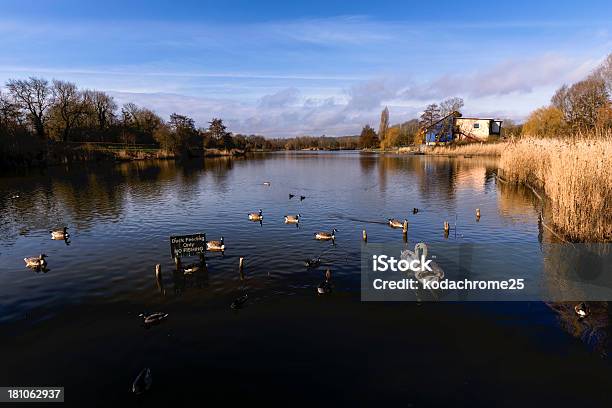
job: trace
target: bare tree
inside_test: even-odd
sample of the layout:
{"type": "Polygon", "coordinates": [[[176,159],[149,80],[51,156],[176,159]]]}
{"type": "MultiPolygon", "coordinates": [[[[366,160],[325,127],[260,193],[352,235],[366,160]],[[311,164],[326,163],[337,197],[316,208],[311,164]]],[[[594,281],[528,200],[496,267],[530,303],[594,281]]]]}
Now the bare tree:
{"type": "Polygon", "coordinates": [[[108,128],[111,125],[115,118],[115,112],[117,109],[117,105],[115,102],[113,97],[103,92],[94,90],[87,90],[83,92],[84,101],[86,105],[92,112],[95,117],[97,126],[100,131],[108,128]]]}
{"type": "Polygon", "coordinates": [[[11,79],[7,82],[6,86],[13,98],[18,104],[20,108],[26,111],[31,124],[39,138],[46,139],[45,129],[46,113],[52,102],[51,97],[51,90],[49,86],[48,81],[40,78],[31,77],[26,80],[15,80],[11,79]]]}
{"type": "Polygon", "coordinates": [[[444,117],[454,112],[459,112],[464,105],[463,99],[458,97],[452,97],[446,99],[440,103],[439,108],[440,106],[440,117],[444,117]]]}
{"type": "Polygon", "coordinates": [[[436,122],[440,119],[440,107],[436,104],[429,104],[425,109],[423,113],[420,117],[420,124],[423,129],[430,126],[436,122]]]}
{"type": "Polygon", "coordinates": [[[53,80],[52,92],[53,98],[53,104],[51,108],[51,115],[59,128],[61,140],[66,143],[69,140],[73,129],[84,112],[84,107],[82,94],[74,83],[57,80],[53,80]]]}

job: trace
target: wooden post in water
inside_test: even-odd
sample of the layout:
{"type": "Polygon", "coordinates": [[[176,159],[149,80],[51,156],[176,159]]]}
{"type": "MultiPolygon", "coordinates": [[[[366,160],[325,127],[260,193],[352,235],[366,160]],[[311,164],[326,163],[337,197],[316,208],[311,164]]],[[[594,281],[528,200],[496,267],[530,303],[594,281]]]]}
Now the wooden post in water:
{"type": "Polygon", "coordinates": [[[445,221],[444,224],[444,230],[445,234],[448,234],[450,229],[450,226],[448,221],[445,221]]]}
{"type": "Polygon", "coordinates": [[[244,265],[244,257],[240,257],[239,260],[239,267],[240,279],[243,280],[244,280],[244,271],[243,273],[244,265]]]}
{"type": "Polygon", "coordinates": [[[365,228],[362,232],[362,237],[364,242],[367,242],[367,234],[365,228]]]}
{"type": "Polygon", "coordinates": [[[402,229],[402,232],[405,234],[407,234],[408,230],[408,222],[405,218],[402,229]]]}
{"type": "Polygon", "coordinates": [[[478,222],[480,219],[481,213],[480,215],[480,210],[478,207],[476,210],[476,221],[478,222]]]}

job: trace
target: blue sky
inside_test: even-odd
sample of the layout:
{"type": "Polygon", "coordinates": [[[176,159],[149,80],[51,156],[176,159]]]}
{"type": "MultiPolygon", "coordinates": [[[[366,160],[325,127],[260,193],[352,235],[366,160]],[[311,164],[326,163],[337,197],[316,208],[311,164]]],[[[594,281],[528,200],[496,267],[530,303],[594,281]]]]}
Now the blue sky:
{"type": "Polygon", "coordinates": [[[547,104],[556,87],[583,78],[612,50],[612,5],[607,2],[489,2],[474,2],[296,1],[271,2],[237,1],[109,1],[101,2],[0,0],[0,82],[32,75],[73,81],[83,88],[109,90],[119,103],[132,102],[150,107],[165,117],[175,111],[193,116],[201,126],[214,115],[224,118],[232,131],[276,136],[356,134],[365,123],[376,124],[381,108],[388,105],[392,124],[417,116],[426,104],[454,95],[465,98],[464,114],[521,119],[535,108],[547,104]]]}

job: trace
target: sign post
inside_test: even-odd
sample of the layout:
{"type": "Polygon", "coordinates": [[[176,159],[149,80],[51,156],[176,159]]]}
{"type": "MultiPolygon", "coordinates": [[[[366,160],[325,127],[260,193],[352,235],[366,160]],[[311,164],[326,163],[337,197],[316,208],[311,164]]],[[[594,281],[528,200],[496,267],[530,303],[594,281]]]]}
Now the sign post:
{"type": "Polygon", "coordinates": [[[179,236],[170,236],[171,253],[176,265],[177,270],[180,269],[181,263],[181,257],[192,256],[199,255],[201,264],[205,266],[206,235],[201,233],[196,234],[179,236]]]}

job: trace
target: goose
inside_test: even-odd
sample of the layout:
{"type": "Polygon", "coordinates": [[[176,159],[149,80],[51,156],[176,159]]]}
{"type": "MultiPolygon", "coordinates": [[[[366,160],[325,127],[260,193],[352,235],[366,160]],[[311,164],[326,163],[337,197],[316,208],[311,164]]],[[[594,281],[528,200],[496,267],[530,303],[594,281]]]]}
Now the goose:
{"type": "Polygon", "coordinates": [[[388,224],[393,228],[403,228],[405,222],[407,222],[407,220],[404,220],[403,222],[397,219],[390,219],[392,218],[388,219],[388,224]]]}
{"type": "Polygon", "coordinates": [[[263,218],[263,214],[261,209],[257,212],[249,213],[248,218],[252,221],[261,221],[263,218]]]}
{"type": "Polygon", "coordinates": [[[213,241],[207,241],[206,244],[206,249],[210,251],[224,251],[225,247],[224,242],[224,238],[222,235],[220,241],[211,240],[213,241]]]}
{"type": "Polygon", "coordinates": [[[233,309],[240,309],[245,304],[248,299],[248,294],[244,294],[244,295],[237,298],[231,303],[230,307],[233,309]]]}
{"type": "Polygon", "coordinates": [[[332,289],[331,278],[331,273],[330,269],[327,269],[325,273],[325,280],[318,285],[317,290],[318,294],[327,294],[331,293],[332,289]]]}
{"type": "Polygon", "coordinates": [[[138,315],[143,319],[143,324],[148,327],[149,326],[156,325],[160,323],[168,317],[168,313],[167,313],[158,312],[147,315],[146,315],[142,313],[138,315]]]}
{"type": "Polygon", "coordinates": [[[320,257],[315,258],[309,259],[308,259],[304,261],[305,266],[308,268],[314,268],[318,267],[321,263],[321,261],[320,257]]]}
{"type": "Polygon", "coordinates": [[[59,228],[49,231],[53,240],[66,240],[69,236],[68,232],[67,231],[68,227],[61,227],[63,228],[59,228]]]}
{"type": "Polygon", "coordinates": [[[132,385],[132,392],[137,395],[140,395],[144,393],[149,390],[152,384],[152,376],[150,368],[144,368],[138,375],[134,381],[132,385]]]}
{"type": "MultiPolygon", "coordinates": [[[[432,270],[430,271],[426,270],[422,271],[421,270],[415,271],[415,278],[424,285],[427,282],[437,281],[438,282],[444,279],[445,274],[441,267],[432,261],[429,265],[432,270]]],[[[422,242],[415,244],[414,252],[409,250],[405,250],[401,252],[401,259],[409,261],[426,259],[428,252],[427,245],[422,242]]]]}
{"type": "Polygon", "coordinates": [[[302,200],[306,199],[306,196],[301,195],[300,197],[300,201],[304,201],[302,200]]]}
{"type": "Polygon", "coordinates": [[[314,234],[315,239],[320,240],[335,240],[335,234],[337,231],[337,229],[335,228],[330,232],[318,232],[314,234]]]}
{"type": "Polygon", "coordinates": [[[589,316],[590,312],[588,305],[584,302],[582,302],[577,305],[574,306],[574,308],[575,312],[580,320],[581,320],[589,316]]]}
{"type": "Polygon", "coordinates": [[[416,214],[420,211],[419,210],[418,208],[413,208],[412,212],[414,213],[412,214],[416,214]]]}
{"type": "Polygon", "coordinates": [[[293,194],[289,193],[289,199],[291,199],[296,196],[293,194]]]}
{"type": "Polygon", "coordinates": [[[37,269],[43,269],[46,267],[47,263],[45,259],[47,257],[45,254],[41,254],[37,257],[28,257],[24,258],[24,261],[27,267],[37,269]]]}
{"type": "Polygon", "coordinates": [[[291,223],[295,224],[299,223],[299,220],[301,216],[302,215],[299,214],[295,215],[285,215],[284,217],[284,221],[287,225],[287,223],[291,223]]]}

